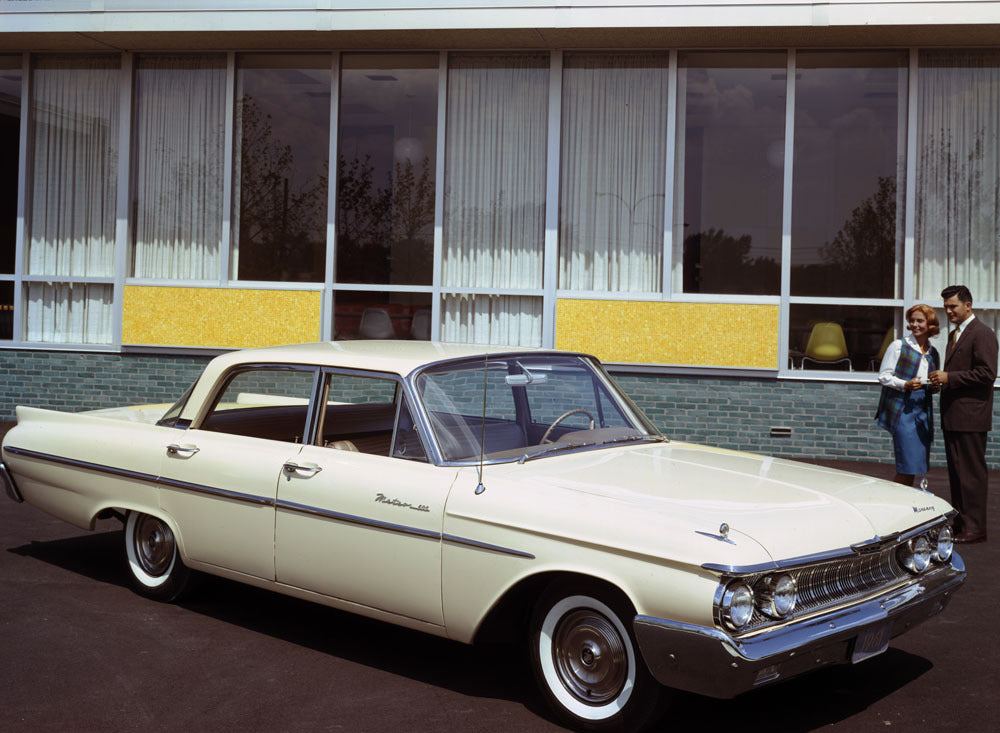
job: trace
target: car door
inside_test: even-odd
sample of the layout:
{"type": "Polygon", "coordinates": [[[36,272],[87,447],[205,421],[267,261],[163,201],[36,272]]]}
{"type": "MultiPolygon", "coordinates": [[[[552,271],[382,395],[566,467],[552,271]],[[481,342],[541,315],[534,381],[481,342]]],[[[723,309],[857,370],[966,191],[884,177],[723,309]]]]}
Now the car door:
{"type": "Polygon", "coordinates": [[[161,504],[176,520],[187,559],[269,580],[274,580],[274,527],[277,486],[287,464],[298,459],[308,420],[308,410],[315,381],[316,369],[282,367],[278,365],[257,365],[230,374],[213,400],[212,406],[198,427],[177,432],[174,440],[164,447],[161,472],[161,504]]]}
{"type": "Polygon", "coordinates": [[[276,581],[384,611],[439,625],[443,623],[441,600],[441,530],[445,500],[455,471],[430,465],[424,457],[420,437],[408,429],[394,434],[400,391],[397,380],[356,374],[336,373],[327,375],[323,403],[325,407],[313,445],[304,446],[295,463],[300,467],[287,470],[278,485],[275,530],[276,581]]]}

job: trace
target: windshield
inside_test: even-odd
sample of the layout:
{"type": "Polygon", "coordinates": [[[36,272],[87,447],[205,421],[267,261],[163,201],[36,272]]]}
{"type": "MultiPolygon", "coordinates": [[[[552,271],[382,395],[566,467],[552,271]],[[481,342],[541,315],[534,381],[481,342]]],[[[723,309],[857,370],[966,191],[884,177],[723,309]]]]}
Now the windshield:
{"type": "Polygon", "coordinates": [[[517,460],[547,453],[555,453],[557,448],[574,448],[660,438],[606,377],[586,358],[567,355],[519,355],[445,364],[425,370],[417,377],[415,385],[433,433],[446,461],[495,460],[517,460]]]}

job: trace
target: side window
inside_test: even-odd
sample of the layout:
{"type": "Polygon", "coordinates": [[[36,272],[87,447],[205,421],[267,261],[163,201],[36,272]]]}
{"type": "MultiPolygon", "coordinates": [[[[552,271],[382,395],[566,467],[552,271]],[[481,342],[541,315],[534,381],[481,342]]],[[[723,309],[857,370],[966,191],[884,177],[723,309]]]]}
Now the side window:
{"type": "Polygon", "coordinates": [[[393,445],[392,455],[399,458],[427,462],[426,452],[409,409],[408,401],[404,398],[400,407],[398,420],[393,445]]]}
{"type": "Polygon", "coordinates": [[[301,442],[305,433],[307,416],[314,380],[314,370],[285,369],[261,367],[237,371],[229,377],[210,412],[201,425],[202,430],[291,442],[301,442]]]}
{"type": "Polygon", "coordinates": [[[324,405],[317,433],[317,444],[334,449],[367,453],[375,455],[389,456],[396,416],[396,396],[401,393],[398,382],[394,379],[341,373],[326,373],[323,386],[324,405]]]}

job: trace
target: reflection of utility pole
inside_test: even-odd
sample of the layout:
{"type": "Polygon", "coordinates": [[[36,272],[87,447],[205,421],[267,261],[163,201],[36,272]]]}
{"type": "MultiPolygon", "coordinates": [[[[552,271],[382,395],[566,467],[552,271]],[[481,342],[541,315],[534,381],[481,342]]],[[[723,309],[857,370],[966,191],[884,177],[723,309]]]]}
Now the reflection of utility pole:
{"type": "MultiPolygon", "coordinates": [[[[631,205],[619,194],[611,192],[598,192],[597,197],[608,196],[616,199],[629,211],[629,226],[628,231],[630,240],[635,221],[635,215],[638,208],[641,204],[650,199],[659,198],[664,198],[665,194],[652,194],[639,198],[631,205]]],[[[649,226],[655,230],[655,226],[649,223],[649,226]]]]}

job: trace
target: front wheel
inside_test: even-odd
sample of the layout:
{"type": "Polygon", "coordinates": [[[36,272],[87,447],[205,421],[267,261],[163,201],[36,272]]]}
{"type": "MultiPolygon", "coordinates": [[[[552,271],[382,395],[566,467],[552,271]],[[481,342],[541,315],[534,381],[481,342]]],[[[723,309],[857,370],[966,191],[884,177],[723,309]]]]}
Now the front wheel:
{"type": "Polygon", "coordinates": [[[140,594],[153,599],[168,602],[177,600],[186,589],[190,576],[190,571],[183,563],[178,553],[174,534],[168,525],[157,517],[137,512],[129,512],[125,523],[124,536],[126,565],[132,587],[140,594]]]}
{"type": "Polygon", "coordinates": [[[654,721],[662,709],[666,690],[652,678],[638,654],[634,638],[629,628],[634,612],[627,602],[593,588],[556,586],[549,589],[539,601],[532,616],[531,657],[536,681],[554,712],[574,729],[590,731],[639,731],[654,721]]]}

